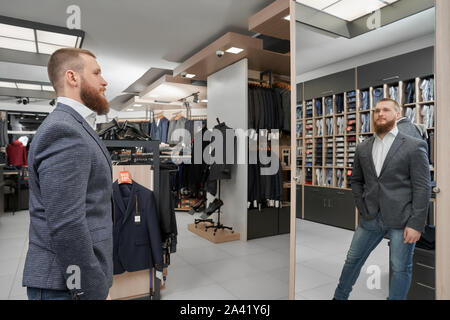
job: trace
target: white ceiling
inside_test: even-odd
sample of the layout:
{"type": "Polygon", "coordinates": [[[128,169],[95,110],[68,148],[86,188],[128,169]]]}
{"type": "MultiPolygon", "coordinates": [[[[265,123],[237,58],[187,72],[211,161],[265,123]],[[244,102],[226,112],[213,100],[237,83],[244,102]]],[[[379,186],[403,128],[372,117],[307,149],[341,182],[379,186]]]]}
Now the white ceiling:
{"type": "MultiPolygon", "coordinates": [[[[0,0],[0,15],[65,27],[69,16],[66,12],[69,5],[78,5],[81,10],[81,29],[86,32],[83,48],[94,51],[102,68],[103,75],[109,84],[106,93],[107,98],[111,100],[138,79],[151,67],[172,69],[196,52],[229,31],[248,33],[248,18],[274,1],[272,0],[188,0],[134,0],[122,1],[100,0],[39,0],[39,6],[36,0],[0,0]]],[[[2,78],[48,82],[46,67],[31,66],[0,62],[0,73],[2,78]]]]}
{"type": "Polygon", "coordinates": [[[337,38],[299,23],[296,24],[296,46],[297,76],[310,72],[319,68],[339,62],[360,55],[392,46],[404,42],[419,38],[434,32],[435,28],[435,10],[432,8],[378,29],[351,39],[341,37],[337,38]]]}

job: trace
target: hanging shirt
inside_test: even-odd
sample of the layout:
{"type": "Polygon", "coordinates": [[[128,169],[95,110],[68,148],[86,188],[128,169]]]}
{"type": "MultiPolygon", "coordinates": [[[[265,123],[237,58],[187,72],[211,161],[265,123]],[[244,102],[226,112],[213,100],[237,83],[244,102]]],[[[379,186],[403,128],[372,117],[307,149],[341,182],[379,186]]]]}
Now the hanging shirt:
{"type": "Polygon", "coordinates": [[[80,114],[95,131],[96,113],[84,105],[79,102],[67,97],[58,97],[57,99],[57,103],[61,103],[66,105],[70,107],[80,114]]]}
{"type": "Polygon", "coordinates": [[[388,153],[395,139],[398,134],[398,129],[396,125],[382,140],[378,135],[375,134],[375,140],[373,145],[372,154],[376,172],[378,177],[379,177],[385,160],[388,153]]]}

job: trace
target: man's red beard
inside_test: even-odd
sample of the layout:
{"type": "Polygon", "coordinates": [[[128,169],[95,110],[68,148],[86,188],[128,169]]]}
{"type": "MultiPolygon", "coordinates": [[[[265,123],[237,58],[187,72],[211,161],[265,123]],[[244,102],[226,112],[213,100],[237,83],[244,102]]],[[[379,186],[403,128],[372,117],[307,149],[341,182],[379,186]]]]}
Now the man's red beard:
{"type": "Polygon", "coordinates": [[[81,87],[81,91],[80,95],[83,102],[88,108],[94,111],[99,115],[105,115],[109,113],[109,103],[103,95],[99,91],[88,85],[82,80],[81,87]]]}
{"type": "Polygon", "coordinates": [[[386,134],[390,132],[394,127],[396,122],[395,118],[394,120],[384,123],[386,124],[378,125],[375,121],[375,131],[377,135],[386,134]]]}

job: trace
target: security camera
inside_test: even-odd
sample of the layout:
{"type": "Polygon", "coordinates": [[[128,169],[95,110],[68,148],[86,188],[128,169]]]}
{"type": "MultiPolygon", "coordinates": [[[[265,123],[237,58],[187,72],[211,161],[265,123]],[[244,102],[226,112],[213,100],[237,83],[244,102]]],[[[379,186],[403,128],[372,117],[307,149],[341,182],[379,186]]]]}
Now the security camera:
{"type": "Polygon", "coordinates": [[[216,52],[217,57],[222,58],[224,55],[225,54],[224,51],[219,50],[217,51],[216,52]]]}

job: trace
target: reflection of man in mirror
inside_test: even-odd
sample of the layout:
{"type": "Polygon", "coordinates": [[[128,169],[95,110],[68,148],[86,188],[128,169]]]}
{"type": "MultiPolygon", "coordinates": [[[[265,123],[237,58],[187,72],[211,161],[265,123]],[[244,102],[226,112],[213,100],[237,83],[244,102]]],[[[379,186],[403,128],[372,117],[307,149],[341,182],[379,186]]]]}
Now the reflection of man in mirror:
{"type": "Polygon", "coordinates": [[[351,181],[351,185],[359,215],[359,225],[354,234],[334,297],[337,300],[347,300],[359,275],[362,267],[370,254],[387,234],[390,239],[390,260],[392,275],[388,300],[406,300],[410,286],[412,271],[412,261],[415,245],[420,238],[425,227],[428,210],[428,205],[431,194],[431,183],[427,147],[425,142],[399,132],[396,122],[401,116],[401,108],[396,101],[389,99],[383,99],[378,102],[374,113],[375,135],[361,143],[357,148],[351,181]]]}

